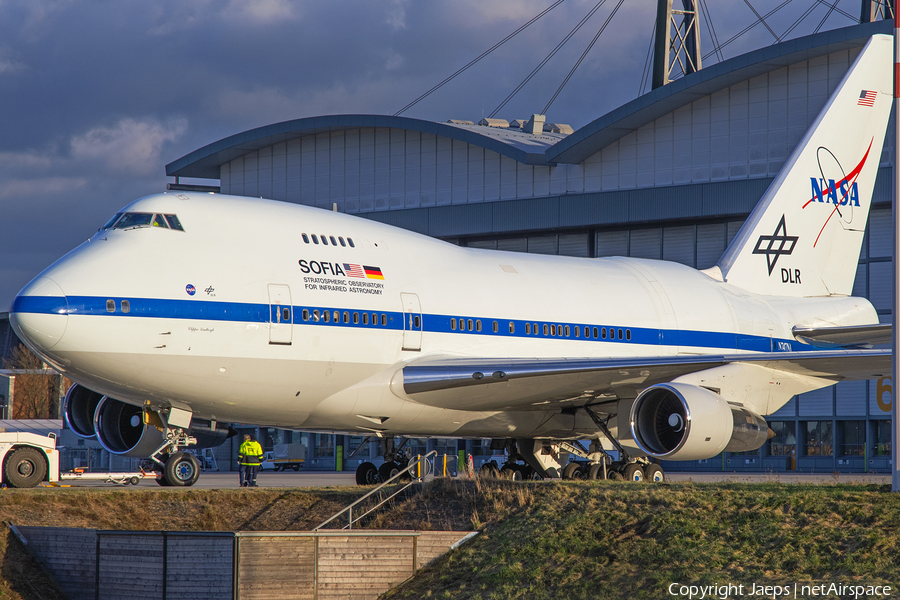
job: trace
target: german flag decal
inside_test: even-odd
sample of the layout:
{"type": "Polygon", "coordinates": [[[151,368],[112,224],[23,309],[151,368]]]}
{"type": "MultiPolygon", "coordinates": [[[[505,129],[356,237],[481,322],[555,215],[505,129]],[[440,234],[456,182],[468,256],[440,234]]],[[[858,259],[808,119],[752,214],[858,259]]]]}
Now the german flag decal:
{"type": "Polygon", "coordinates": [[[367,278],[372,279],[384,280],[383,273],[379,267],[367,266],[364,265],[363,268],[365,271],[367,278]]]}

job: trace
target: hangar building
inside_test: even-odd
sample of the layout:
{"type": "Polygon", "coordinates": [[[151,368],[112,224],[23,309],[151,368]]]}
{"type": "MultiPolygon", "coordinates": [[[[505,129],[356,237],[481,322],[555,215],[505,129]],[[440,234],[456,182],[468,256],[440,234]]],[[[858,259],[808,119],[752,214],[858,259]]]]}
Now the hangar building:
{"type": "MultiPolygon", "coordinates": [[[[168,164],[165,171],[177,181],[183,177],[217,180],[222,193],[271,198],[359,215],[470,247],[586,257],[618,255],[677,261],[701,269],[713,266],[856,57],[869,35],[891,32],[892,22],[882,21],[834,30],[777,44],[714,65],[652,91],[573,131],[567,126],[543,122],[540,115],[516,121],[483,120],[480,124],[455,120],[440,123],[403,117],[350,115],[304,118],[257,128],[215,142],[168,164]]],[[[777,436],[756,452],[676,465],[680,468],[718,470],[889,471],[891,395],[880,381],[843,383],[795,398],[768,419],[777,436]]],[[[853,293],[871,299],[883,322],[891,322],[892,184],[893,136],[889,133],[882,155],[873,205],[853,293]]],[[[330,456],[345,440],[310,434],[310,458],[330,456]]],[[[348,453],[361,439],[348,439],[348,453]]]]}

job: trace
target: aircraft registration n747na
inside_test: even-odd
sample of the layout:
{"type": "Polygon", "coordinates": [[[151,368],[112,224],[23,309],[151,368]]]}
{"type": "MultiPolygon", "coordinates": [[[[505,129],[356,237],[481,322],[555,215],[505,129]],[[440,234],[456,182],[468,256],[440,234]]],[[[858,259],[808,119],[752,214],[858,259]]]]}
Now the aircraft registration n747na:
{"type": "Polygon", "coordinates": [[[478,437],[502,440],[511,455],[503,471],[513,477],[598,476],[661,480],[663,473],[653,459],[692,460],[759,448],[771,434],[764,418],[796,395],[846,380],[876,378],[890,373],[890,352],[870,347],[890,337],[869,301],[851,295],[892,100],[892,37],[871,38],[715,267],[701,271],[670,262],[617,257],[589,259],[468,249],[357,217],[288,203],[214,194],[177,193],[146,196],[128,205],[88,240],[42,272],[15,297],[10,317],[17,334],[34,352],[77,383],[67,395],[65,416],[73,432],[95,437],[113,454],[150,457],[168,485],[189,485],[196,481],[198,466],[185,447],[220,443],[233,431],[224,423],[241,422],[313,431],[338,431],[377,436],[383,443],[385,465],[362,464],[357,473],[359,483],[372,483],[398,469],[396,436],[478,437]],[[615,464],[607,461],[611,448],[619,451],[615,464]],[[566,466],[571,453],[586,460],[566,466]]]}

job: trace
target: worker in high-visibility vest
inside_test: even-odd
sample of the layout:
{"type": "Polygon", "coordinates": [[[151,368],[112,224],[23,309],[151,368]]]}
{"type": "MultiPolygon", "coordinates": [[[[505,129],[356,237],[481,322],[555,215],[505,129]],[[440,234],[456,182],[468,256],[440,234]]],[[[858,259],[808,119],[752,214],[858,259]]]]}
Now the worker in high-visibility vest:
{"type": "Polygon", "coordinates": [[[241,487],[257,487],[256,479],[258,471],[260,467],[263,453],[260,444],[252,439],[249,434],[244,434],[244,440],[239,449],[239,479],[241,487]]]}

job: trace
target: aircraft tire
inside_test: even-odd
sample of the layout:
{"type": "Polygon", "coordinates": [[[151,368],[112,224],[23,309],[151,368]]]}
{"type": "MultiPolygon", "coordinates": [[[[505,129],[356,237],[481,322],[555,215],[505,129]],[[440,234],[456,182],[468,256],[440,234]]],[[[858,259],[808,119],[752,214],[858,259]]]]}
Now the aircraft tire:
{"type": "Polygon", "coordinates": [[[500,472],[493,460],[485,463],[480,467],[479,472],[479,477],[486,478],[495,479],[500,476],[500,472]]]}
{"type": "Polygon", "coordinates": [[[644,480],[653,483],[661,483],[665,481],[665,476],[662,468],[656,464],[648,464],[644,470],[644,480]]]}
{"type": "Polygon", "coordinates": [[[644,472],[640,465],[636,463],[629,463],[625,468],[623,474],[625,481],[644,482],[644,472]]]}
{"type": "Polygon", "coordinates": [[[378,470],[379,479],[382,483],[385,482],[395,475],[400,471],[400,467],[394,462],[384,462],[378,470]]]}
{"type": "Polygon", "coordinates": [[[607,480],[620,481],[624,480],[623,474],[618,471],[611,468],[607,470],[607,480]]]}
{"type": "Polygon", "coordinates": [[[568,464],[564,469],[562,474],[562,478],[568,480],[581,480],[585,479],[585,474],[580,464],[574,462],[568,464]]]}
{"type": "Polygon", "coordinates": [[[198,480],[200,473],[200,466],[198,460],[191,454],[182,452],[178,452],[171,455],[166,462],[164,477],[167,481],[169,485],[176,487],[186,487],[191,486],[198,480]]]}
{"type": "Polygon", "coordinates": [[[525,479],[523,469],[518,465],[506,464],[500,471],[500,478],[515,481],[522,481],[525,479]]]}
{"type": "Polygon", "coordinates": [[[44,458],[39,450],[28,447],[21,447],[11,452],[6,461],[4,471],[7,480],[12,487],[19,488],[35,487],[42,482],[46,474],[47,466],[44,458]]]}
{"type": "Polygon", "coordinates": [[[379,483],[379,470],[372,462],[363,462],[358,467],[356,473],[356,481],[357,485],[373,485],[379,483]]]}
{"type": "Polygon", "coordinates": [[[590,480],[603,480],[603,464],[599,463],[590,466],[587,479],[590,480]]]}

